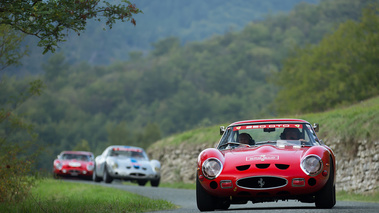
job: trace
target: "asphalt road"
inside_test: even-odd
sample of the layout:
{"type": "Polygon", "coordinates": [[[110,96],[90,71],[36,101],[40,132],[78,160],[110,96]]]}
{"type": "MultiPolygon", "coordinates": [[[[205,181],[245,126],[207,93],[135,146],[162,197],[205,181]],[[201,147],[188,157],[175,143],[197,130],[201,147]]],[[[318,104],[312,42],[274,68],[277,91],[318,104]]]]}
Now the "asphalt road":
{"type": "MultiPolygon", "coordinates": [[[[379,203],[349,202],[341,201],[337,201],[336,205],[331,209],[316,209],[314,204],[303,203],[295,201],[284,201],[263,203],[253,204],[249,202],[243,205],[231,205],[228,210],[222,210],[219,212],[228,213],[241,213],[245,212],[264,213],[282,212],[317,213],[321,212],[346,213],[361,213],[372,212],[379,213],[379,203]]],[[[124,185],[120,182],[115,181],[111,184],[106,184],[103,182],[97,183],[89,181],[79,181],[82,183],[86,183],[121,189],[155,199],[163,199],[171,202],[181,207],[180,208],[166,211],[156,211],[153,213],[180,213],[201,212],[197,209],[196,202],[196,194],[195,190],[181,189],[176,189],[157,187],[152,187],[148,184],[144,187],[136,185],[124,185]]]]}

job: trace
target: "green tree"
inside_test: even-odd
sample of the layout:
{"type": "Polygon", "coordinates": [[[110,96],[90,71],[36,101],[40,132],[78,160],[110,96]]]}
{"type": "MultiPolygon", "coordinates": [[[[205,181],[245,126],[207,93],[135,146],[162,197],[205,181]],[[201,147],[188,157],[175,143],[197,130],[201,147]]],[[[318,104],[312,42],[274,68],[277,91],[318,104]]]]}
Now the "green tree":
{"type": "Polygon", "coordinates": [[[0,71],[11,65],[18,65],[20,64],[20,60],[23,56],[27,54],[27,50],[21,50],[21,43],[25,36],[15,31],[9,26],[1,24],[0,25],[0,71]]]}
{"type": "Polygon", "coordinates": [[[116,20],[129,21],[135,26],[136,22],[132,15],[143,12],[128,0],[121,0],[122,4],[112,4],[107,1],[100,2],[100,0],[48,0],[44,1],[40,0],[2,0],[0,3],[0,23],[9,26],[15,30],[20,31],[26,34],[36,36],[39,40],[38,46],[44,47],[44,53],[50,51],[54,52],[59,42],[65,41],[70,29],[79,35],[84,30],[89,19],[93,19],[100,22],[103,17],[106,21],[106,23],[111,29],[116,20]]]}
{"type": "Polygon", "coordinates": [[[379,56],[379,37],[378,33],[379,23],[379,5],[377,4],[364,9],[363,15],[360,21],[356,21],[350,20],[340,25],[338,29],[332,34],[326,37],[317,45],[297,50],[294,54],[285,61],[283,70],[279,73],[277,81],[281,88],[276,100],[276,104],[281,114],[306,112],[315,111],[321,111],[341,105],[363,100],[378,95],[379,73],[378,54],[379,56]]]}
{"type": "Polygon", "coordinates": [[[78,143],[77,143],[75,147],[72,149],[75,151],[91,151],[91,149],[89,145],[89,142],[87,140],[83,139],[78,143]]]}

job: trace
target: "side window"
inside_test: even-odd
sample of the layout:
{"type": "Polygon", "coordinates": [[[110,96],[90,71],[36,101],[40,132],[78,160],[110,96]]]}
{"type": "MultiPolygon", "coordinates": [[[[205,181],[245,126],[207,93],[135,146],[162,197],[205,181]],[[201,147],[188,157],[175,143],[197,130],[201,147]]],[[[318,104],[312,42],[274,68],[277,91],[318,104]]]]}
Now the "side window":
{"type": "Polygon", "coordinates": [[[310,133],[309,137],[311,142],[317,144],[317,145],[321,145],[320,141],[318,140],[320,139],[318,139],[316,134],[311,126],[312,125],[307,124],[308,133],[309,131],[310,133]]]}

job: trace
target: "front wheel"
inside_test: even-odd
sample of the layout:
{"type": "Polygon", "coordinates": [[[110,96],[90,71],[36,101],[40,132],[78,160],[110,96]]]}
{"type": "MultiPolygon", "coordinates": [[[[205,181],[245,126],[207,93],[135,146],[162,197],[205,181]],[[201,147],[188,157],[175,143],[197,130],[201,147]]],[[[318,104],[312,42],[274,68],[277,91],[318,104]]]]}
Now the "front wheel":
{"type": "Polygon", "coordinates": [[[331,165],[329,178],[325,186],[319,191],[315,197],[315,204],[317,208],[332,208],[336,203],[335,186],[333,182],[334,182],[334,167],[332,159],[331,159],[330,163],[331,165]]]}
{"type": "Polygon", "coordinates": [[[216,200],[213,196],[208,194],[206,191],[201,185],[197,176],[196,181],[196,194],[197,206],[200,211],[214,211],[216,207],[216,200]]]}
{"type": "Polygon", "coordinates": [[[158,187],[160,182],[160,178],[153,180],[150,181],[152,187],[158,187]]]}
{"type": "Polygon", "coordinates": [[[145,186],[147,182],[147,180],[137,180],[138,185],[141,186],[145,186]]]}
{"type": "Polygon", "coordinates": [[[104,168],[104,172],[102,173],[104,173],[103,178],[104,182],[106,183],[110,183],[114,180],[113,179],[109,174],[107,170],[107,166],[105,164],[104,168]]]}
{"type": "Polygon", "coordinates": [[[93,171],[92,180],[95,182],[100,182],[101,180],[101,178],[96,175],[96,166],[95,166],[93,171]]]}

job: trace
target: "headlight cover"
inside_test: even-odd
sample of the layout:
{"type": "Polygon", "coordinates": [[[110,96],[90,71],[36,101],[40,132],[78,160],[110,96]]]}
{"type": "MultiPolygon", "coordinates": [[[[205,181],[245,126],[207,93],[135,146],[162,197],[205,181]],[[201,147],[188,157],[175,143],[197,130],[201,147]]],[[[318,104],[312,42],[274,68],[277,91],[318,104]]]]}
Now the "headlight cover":
{"type": "Polygon", "coordinates": [[[109,161],[106,163],[110,166],[111,170],[112,168],[113,170],[118,168],[118,163],[115,161],[109,161]]]}
{"type": "Polygon", "coordinates": [[[55,165],[55,167],[59,170],[61,170],[63,166],[64,165],[60,162],[56,162],[55,165]]]}
{"type": "Polygon", "coordinates": [[[311,176],[315,176],[319,174],[322,171],[323,167],[323,163],[320,157],[316,155],[308,155],[310,156],[306,156],[301,162],[301,167],[304,172],[308,175],[311,176]]]}
{"type": "Polygon", "coordinates": [[[203,162],[202,168],[202,172],[205,177],[209,179],[215,179],[221,173],[222,169],[223,168],[221,163],[218,159],[214,158],[209,158],[203,162]]]}
{"type": "Polygon", "coordinates": [[[88,171],[92,171],[94,169],[94,165],[90,164],[87,164],[86,170],[87,168],[88,171]]]}

